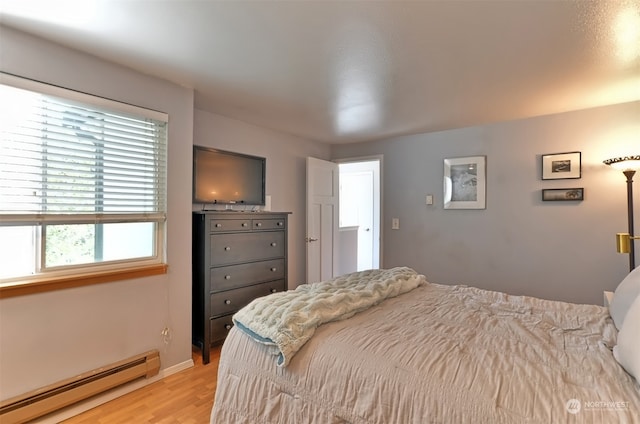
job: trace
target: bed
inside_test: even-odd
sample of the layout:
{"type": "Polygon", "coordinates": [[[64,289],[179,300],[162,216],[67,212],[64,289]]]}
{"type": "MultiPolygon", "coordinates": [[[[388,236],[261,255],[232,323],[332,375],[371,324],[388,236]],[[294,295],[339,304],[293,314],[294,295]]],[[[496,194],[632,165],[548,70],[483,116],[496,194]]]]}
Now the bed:
{"type": "Polygon", "coordinates": [[[269,323],[277,331],[288,334],[283,342],[271,333],[261,333],[266,314],[295,303],[279,295],[255,300],[263,305],[247,305],[248,316],[257,307],[258,327],[239,319],[222,347],[215,400],[211,416],[211,424],[360,423],[408,424],[441,423],[640,423],[640,387],[630,372],[637,372],[640,311],[640,300],[633,302],[633,294],[640,299],[640,270],[635,285],[629,284],[616,291],[619,328],[607,308],[594,305],[580,305],[507,294],[458,285],[450,286],[431,283],[408,267],[388,270],[371,270],[316,284],[328,287],[317,302],[307,293],[301,308],[295,308],[288,324],[269,323]],[[356,308],[334,312],[353,300],[352,292],[332,304],[332,291],[341,295],[350,282],[376,280],[383,272],[410,275],[415,286],[377,296],[366,293],[364,302],[356,296],[356,308]],[[309,310],[309,305],[324,304],[327,316],[309,310]],[[290,342],[301,334],[304,340],[292,351],[290,342]],[[310,322],[311,331],[296,327],[298,321],[310,322]],[[345,283],[337,289],[331,287],[336,281],[345,283]]]}

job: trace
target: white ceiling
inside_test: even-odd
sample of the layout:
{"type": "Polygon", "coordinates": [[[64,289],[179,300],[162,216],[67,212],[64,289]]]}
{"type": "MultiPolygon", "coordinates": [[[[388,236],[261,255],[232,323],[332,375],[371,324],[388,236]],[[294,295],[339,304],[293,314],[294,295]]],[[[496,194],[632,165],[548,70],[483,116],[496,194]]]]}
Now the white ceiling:
{"type": "Polygon", "coordinates": [[[558,1],[540,0],[462,1],[250,1],[158,0],[0,0],[0,23],[195,89],[196,108],[319,141],[335,143],[380,139],[394,135],[434,131],[548,114],[640,99],[640,0],[558,1]]]}

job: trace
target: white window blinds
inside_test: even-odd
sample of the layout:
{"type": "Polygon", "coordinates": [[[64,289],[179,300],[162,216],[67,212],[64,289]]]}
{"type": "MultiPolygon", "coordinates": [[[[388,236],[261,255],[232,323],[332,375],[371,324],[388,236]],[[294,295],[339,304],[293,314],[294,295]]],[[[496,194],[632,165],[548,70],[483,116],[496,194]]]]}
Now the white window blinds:
{"type": "Polygon", "coordinates": [[[30,81],[2,74],[0,80],[0,200],[0,225],[70,223],[160,221],[165,219],[166,208],[167,118],[165,114],[30,81]]]}

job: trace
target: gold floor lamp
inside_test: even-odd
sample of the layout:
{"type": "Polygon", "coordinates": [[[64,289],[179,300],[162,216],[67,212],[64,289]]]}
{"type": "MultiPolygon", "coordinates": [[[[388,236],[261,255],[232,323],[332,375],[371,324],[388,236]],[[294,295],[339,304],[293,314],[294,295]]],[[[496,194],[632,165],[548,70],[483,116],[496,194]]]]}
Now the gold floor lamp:
{"type": "Polygon", "coordinates": [[[602,161],[606,164],[618,169],[622,170],[627,179],[627,199],[628,221],[628,233],[617,233],[616,236],[617,251],[621,253],[629,253],[629,259],[630,271],[635,268],[635,261],[634,240],[640,239],[640,236],[634,236],[634,229],[633,194],[633,177],[636,171],[640,169],[640,155],[636,155],[609,159],[602,161]]]}

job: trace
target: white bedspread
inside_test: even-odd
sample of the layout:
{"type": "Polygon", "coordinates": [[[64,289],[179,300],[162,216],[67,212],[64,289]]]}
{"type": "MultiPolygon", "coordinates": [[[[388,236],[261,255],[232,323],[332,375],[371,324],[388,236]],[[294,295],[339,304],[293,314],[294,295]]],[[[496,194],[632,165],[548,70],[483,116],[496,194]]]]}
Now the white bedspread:
{"type": "Polygon", "coordinates": [[[446,286],[427,283],[410,292],[385,301],[348,319],[322,325],[285,368],[277,366],[267,347],[256,342],[234,327],[222,348],[216,396],[211,422],[217,424],[357,424],[371,423],[393,424],[462,423],[487,424],[538,423],[545,424],[568,423],[640,423],[640,392],[637,384],[614,359],[611,351],[617,333],[606,308],[593,305],[579,305],[513,296],[461,286],[446,286]]]}
{"type": "Polygon", "coordinates": [[[233,316],[234,324],[256,341],[274,348],[273,353],[278,357],[277,362],[279,366],[286,366],[295,353],[311,338],[319,325],[348,318],[384,300],[410,291],[427,282],[425,278],[406,266],[383,270],[370,270],[352,273],[319,283],[301,285],[295,290],[277,293],[256,299],[233,316]]]}

